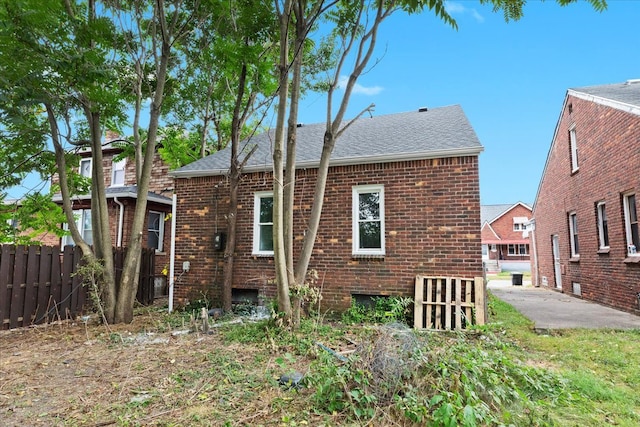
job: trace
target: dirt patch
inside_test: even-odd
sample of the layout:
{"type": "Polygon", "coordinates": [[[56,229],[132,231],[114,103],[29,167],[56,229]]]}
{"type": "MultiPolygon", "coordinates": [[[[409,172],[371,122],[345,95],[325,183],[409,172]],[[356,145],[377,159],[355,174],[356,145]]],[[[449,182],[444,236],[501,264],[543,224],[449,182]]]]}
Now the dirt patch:
{"type": "MultiPolygon", "coordinates": [[[[76,426],[139,425],[230,425],[279,424],[284,419],[305,419],[313,425],[314,415],[299,412],[305,403],[305,390],[285,390],[278,385],[278,377],[287,369],[305,371],[308,361],[300,356],[283,367],[280,356],[267,345],[262,346],[225,343],[223,338],[215,329],[211,334],[193,333],[177,333],[181,328],[159,331],[157,317],[150,315],[136,317],[133,324],[109,328],[78,322],[66,322],[42,327],[0,332],[0,417],[2,426],[76,426]]],[[[315,424],[324,423],[320,418],[315,424]]]]}

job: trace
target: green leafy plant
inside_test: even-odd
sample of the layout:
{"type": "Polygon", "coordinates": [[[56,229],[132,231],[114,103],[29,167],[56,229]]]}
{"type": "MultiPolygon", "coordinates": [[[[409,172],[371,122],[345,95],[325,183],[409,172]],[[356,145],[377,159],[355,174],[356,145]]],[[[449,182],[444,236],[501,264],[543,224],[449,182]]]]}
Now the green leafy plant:
{"type": "Polygon", "coordinates": [[[408,297],[392,296],[387,297],[372,297],[372,305],[360,304],[352,297],[351,306],[342,314],[342,321],[348,324],[365,323],[380,323],[395,322],[410,323],[409,314],[410,316],[410,309],[413,303],[413,299],[408,297]]]}

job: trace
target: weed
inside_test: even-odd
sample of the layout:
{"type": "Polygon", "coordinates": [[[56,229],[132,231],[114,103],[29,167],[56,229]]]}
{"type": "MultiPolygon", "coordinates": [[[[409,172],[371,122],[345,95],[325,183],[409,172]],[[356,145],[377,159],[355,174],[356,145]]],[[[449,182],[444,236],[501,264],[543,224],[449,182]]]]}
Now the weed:
{"type": "Polygon", "coordinates": [[[410,323],[408,317],[413,301],[411,298],[406,297],[388,296],[390,297],[371,297],[372,305],[359,304],[354,297],[351,302],[351,306],[342,314],[342,321],[347,324],[372,323],[382,323],[395,322],[410,323]]]}

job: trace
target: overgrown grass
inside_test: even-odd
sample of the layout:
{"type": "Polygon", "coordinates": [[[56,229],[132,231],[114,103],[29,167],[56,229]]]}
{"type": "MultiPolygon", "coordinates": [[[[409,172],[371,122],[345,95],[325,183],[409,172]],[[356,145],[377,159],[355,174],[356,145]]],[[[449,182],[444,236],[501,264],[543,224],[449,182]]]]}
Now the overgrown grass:
{"type": "Polygon", "coordinates": [[[555,405],[550,408],[551,417],[557,425],[601,426],[605,425],[636,426],[640,425],[640,395],[637,390],[640,383],[640,330],[623,331],[578,329],[557,331],[550,335],[539,335],[534,332],[530,322],[509,305],[495,298],[491,298],[490,303],[492,318],[505,332],[505,339],[518,345],[507,352],[512,359],[521,358],[532,365],[541,366],[566,378],[566,389],[571,397],[568,405],[555,405]]]}

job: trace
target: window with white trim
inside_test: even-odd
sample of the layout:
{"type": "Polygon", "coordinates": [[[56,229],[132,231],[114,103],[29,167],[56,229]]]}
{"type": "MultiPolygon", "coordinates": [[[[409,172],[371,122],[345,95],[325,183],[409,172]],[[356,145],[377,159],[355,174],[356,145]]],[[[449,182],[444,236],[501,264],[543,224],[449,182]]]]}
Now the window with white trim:
{"type": "Polygon", "coordinates": [[[354,255],[385,255],[385,249],[384,204],[384,187],[381,185],[368,185],[362,186],[352,187],[352,250],[354,255]]]}
{"type": "Polygon", "coordinates": [[[569,130],[570,149],[571,153],[571,162],[572,172],[576,172],[579,168],[578,157],[577,142],[575,124],[569,130]]]}
{"type": "Polygon", "coordinates": [[[513,256],[528,255],[529,253],[529,245],[527,244],[508,244],[508,254],[509,256],[513,256]]]}
{"type": "Polygon", "coordinates": [[[528,217],[513,217],[513,231],[524,231],[529,220],[528,217]]]}
{"type": "Polygon", "coordinates": [[[85,158],[80,160],[79,169],[79,174],[84,177],[89,178],[91,178],[92,174],[91,163],[92,165],[92,159],[90,158],[85,158]]]}
{"type": "MultiPolygon", "coordinates": [[[[74,210],[74,216],[76,225],[80,234],[87,244],[93,245],[92,230],[91,209],[85,209],[83,210],[74,210]]],[[[69,245],[75,246],[75,242],[70,234],[62,237],[61,243],[63,247],[69,245]]],[[[69,227],[67,223],[63,224],[63,229],[68,231],[69,227]]]]}
{"type": "Polygon", "coordinates": [[[253,255],[273,255],[273,192],[260,192],[255,194],[254,199],[254,218],[253,241],[253,255]]]}
{"type": "Polygon", "coordinates": [[[579,246],[578,235],[577,214],[574,212],[570,212],[568,217],[569,219],[569,228],[571,251],[571,257],[579,257],[579,246]]]}
{"type": "Polygon", "coordinates": [[[604,201],[602,201],[597,203],[596,207],[597,213],[597,219],[599,242],[599,249],[605,249],[609,248],[608,225],[607,217],[606,212],[606,205],[604,201]]]}
{"type": "Polygon", "coordinates": [[[627,256],[640,256],[638,252],[640,245],[640,240],[638,220],[636,201],[635,195],[634,193],[630,193],[623,196],[625,223],[625,230],[627,246],[627,256]]]}
{"type": "Polygon", "coordinates": [[[164,213],[160,212],[153,211],[149,211],[148,224],[148,236],[147,247],[152,248],[159,252],[163,252],[164,224],[164,213]]]}
{"type": "Polygon", "coordinates": [[[125,182],[125,178],[126,158],[119,161],[112,161],[112,173],[111,186],[124,186],[125,182]]]}

